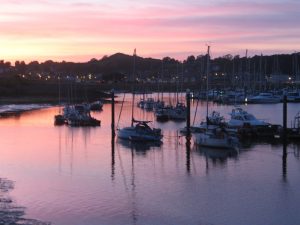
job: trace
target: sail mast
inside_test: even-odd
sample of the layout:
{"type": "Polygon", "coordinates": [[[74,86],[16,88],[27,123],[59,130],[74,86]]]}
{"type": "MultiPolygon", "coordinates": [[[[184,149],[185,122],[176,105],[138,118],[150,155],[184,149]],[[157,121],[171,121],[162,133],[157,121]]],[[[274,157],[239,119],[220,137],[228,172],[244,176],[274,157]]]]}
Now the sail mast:
{"type": "Polygon", "coordinates": [[[161,70],[162,68],[161,74],[161,78],[162,86],[161,84],[162,88],[160,89],[162,89],[161,94],[161,100],[163,101],[164,87],[164,81],[163,83],[164,77],[164,67],[163,58],[162,60],[161,63],[162,61],[161,70]]]}
{"type": "Polygon", "coordinates": [[[210,64],[209,66],[210,56],[210,46],[208,46],[207,55],[207,61],[206,76],[206,100],[207,108],[206,115],[206,119],[207,129],[208,127],[209,120],[208,117],[208,93],[209,77],[208,79],[209,73],[209,68],[210,64]]]}
{"type": "Polygon", "coordinates": [[[133,75],[132,82],[133,82],[132,85],[132,110],[131,117],[132,115],[131,121],[131,125],[133,128],[134,116],[134,105],[135,95],[134,91],[135,77],[135,72],[136,56],[136,49],[134,49],[133,60],[133,73],[132,77],[133,75]]]}

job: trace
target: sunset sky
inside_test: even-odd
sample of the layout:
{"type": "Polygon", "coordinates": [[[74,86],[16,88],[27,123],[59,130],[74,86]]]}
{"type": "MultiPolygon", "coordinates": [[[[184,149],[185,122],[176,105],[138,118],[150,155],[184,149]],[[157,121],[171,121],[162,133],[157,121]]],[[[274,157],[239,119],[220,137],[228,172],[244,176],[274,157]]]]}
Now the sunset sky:
{"type": "Polygon", "coordinates": [[[200,0],[138,0],[46,0],[0,0],[0,58],[8,61],[23,60],[27,62],[34,60],[43,61],[50,59],[57,61],[67,61],[82,62],[119,52],[131,55],[135,47],[139,56],[161,58],[167,56],[182,60],[189,55],[198,55],[206,53],[206,44],[212,45],[212,56],[215,57],[227,54],[237,54],[244,55],[247,48],[250,55],[260,54],[289,53],[300,51],[300,0],[212,0],[208,1],[200,0]]]}

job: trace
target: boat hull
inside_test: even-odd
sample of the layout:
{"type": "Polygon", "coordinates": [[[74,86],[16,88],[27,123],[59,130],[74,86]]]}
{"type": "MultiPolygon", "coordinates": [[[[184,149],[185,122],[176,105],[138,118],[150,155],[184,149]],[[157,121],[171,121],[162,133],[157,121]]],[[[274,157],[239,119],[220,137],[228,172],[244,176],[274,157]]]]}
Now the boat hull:
{"type": "Polygon", "coordinates": [[[235,147],[234,142],[231,138],[225,138],[219,137],[221,138],[215,138],[210,136],[205,133],[196,133],[195,136],[194,141],[195,139],[195,144],[206,147],[214,148],[227,149],[231,149],[235,147]]]}
{"type": "Polygon", "coordinates": [[[136,130],[135,127],[124,127],[126,128],[119,129],[117,133],[118,138],[126,140],[137,141],[161,141],[162,137],[162,135],[148,132],[141,132],[136,130]]]}

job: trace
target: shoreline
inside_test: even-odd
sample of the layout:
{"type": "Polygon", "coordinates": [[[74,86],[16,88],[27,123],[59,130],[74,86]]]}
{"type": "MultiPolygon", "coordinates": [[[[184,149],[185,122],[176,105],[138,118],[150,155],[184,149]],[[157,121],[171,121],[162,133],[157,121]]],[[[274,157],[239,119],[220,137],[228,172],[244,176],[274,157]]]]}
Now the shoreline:
{"type": "Polygon", "coordinates": [[[0,105],[0,118],[4,118],[20,116],[22,113],[35,110],[38,110],[54,106],[56,105],[45,103],[19,103],[17,104],[11,103],[7,104],[0,105]]]}
{"type": "MultiPolygon", "coordinates": [[[[61,99],[61,103],[58,102],[57,97],[31,97],[28,96],[24,97],[4,97],[0,98],[0,119],[3,118],[14,117],[19,116],[23,113],[30,111],[44,109],[44,108],[53,107],[61,105],[62,106],[68,104],[69,100],[67,98],[61,99]]],[[[78,100],[72,103],[76,104],[79,104],[85,102],[87,102],[86,99],[76,99],[78,100]]],[[[111,103],[110,99],[99,99],[104,103],[111,103]]],[[[89,101],[90,104],[94,101],[89,101]]]]}

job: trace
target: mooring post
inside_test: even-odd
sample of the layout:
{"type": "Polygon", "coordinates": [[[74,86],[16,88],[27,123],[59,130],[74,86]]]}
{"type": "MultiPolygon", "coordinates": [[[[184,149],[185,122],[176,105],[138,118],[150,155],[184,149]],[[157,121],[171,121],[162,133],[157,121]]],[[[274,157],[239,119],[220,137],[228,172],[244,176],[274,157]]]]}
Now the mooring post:
{"type": "Polygon", "coordinates": [[[283,147],[282,164],[282,173],[284,181],[286,180],[287,172],[287,97],[288,96],[284,95],[283,100],[283,147]]]}
{"type": "Polygon", "coordinates": [[[287,97],[288,96],[284,95],[283,100],[283,141],[286,142],[287,136],[287,97]]]}
{"type": "Polygon", "coordinates": [[[112,120],[111,124],[112,136],[112,140],[114,139],[115,135],[115,98],[114,100],[115,96],[114,89],[112,89],[111,92],[111,105],[112,109],[111,107],[112,120]]]}
{"type": "Polygon", "coordinates": [[[191,139],[190,122],[190,91],[188,88],[186,91],[187,113],[186,118],[187,116],[186,129],[187,129],[186,132],[186,164],[187,172],[190,173],[190,159],[191,143],[191,139]]]}
{"type": "Polygon", "coordinates": [[[186,136],[187,140],[190,140],[191,133],[190,128],[190,91],[191,90],[187,89],[186,94],[187,110],[187,119],[186,126],[187,130],[186,133],[187,131],[186,136]]]}

